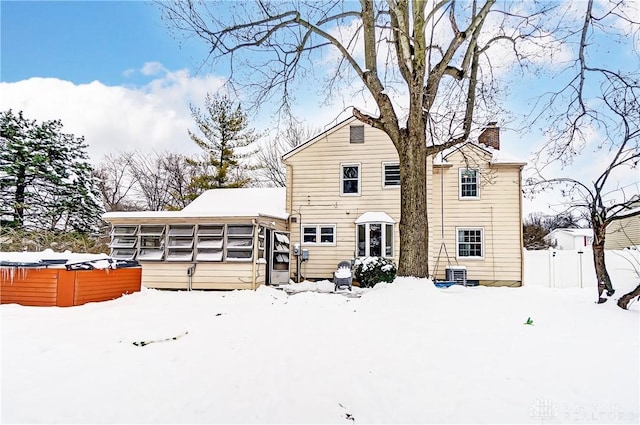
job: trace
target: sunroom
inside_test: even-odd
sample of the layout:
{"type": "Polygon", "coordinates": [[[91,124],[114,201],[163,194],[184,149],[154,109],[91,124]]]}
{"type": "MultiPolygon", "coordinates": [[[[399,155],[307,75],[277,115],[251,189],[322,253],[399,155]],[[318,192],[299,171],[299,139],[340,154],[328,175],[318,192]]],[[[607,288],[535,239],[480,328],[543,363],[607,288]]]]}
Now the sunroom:
{"type": "Polygon", "coordinates": [[[209,189],[181,211],[141,212],[112,212],[104,214],[104,219],[111,224],[111,257],[137,260],[142,266],[142,284],[149,288],[174,289],[254,289],[263,284],[281,284],[289,282],[289,238],[284,189],[278,188],[209,189]]]}

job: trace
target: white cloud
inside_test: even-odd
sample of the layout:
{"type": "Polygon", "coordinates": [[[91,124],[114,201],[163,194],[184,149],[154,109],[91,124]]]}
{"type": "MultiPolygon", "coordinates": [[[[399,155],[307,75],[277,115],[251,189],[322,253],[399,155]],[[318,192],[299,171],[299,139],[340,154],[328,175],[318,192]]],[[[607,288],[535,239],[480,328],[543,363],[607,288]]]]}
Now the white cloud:
{"type": "Polygon", "coordinates": [[[152,75],[159,75],[165,72],[167,72],[166,68],[160,63],[158,62],[146,62],[140,71],[143,75],[151,76],[152,75]]]}
{"type": "Polygon", "coordinates": [[[191,77],[187,71],[169,72],[159,63],[150,63],[143,66],[142,73],[163,73],[158,77],[139,89],[119,86],[109,86],[97,81],[87,84],[77,84],[53,78],[34,78],[12,83],[0,83],[0,110],[12,109],[16,111],[23,110],[26,118],[40,121],[56,119],[62,120],[64,132],[84,136],[88,146],[88,152],[93,162],[99,162],[105,154],[132,150],[153,151],[168,150],[176,152],[193,153],[199,150],[188,137],[187,129],[194,127],[188,104],[202,104],[206,93],[218,90],[224,82],[222,78],[213,76],[201,77],[191,77]]]}

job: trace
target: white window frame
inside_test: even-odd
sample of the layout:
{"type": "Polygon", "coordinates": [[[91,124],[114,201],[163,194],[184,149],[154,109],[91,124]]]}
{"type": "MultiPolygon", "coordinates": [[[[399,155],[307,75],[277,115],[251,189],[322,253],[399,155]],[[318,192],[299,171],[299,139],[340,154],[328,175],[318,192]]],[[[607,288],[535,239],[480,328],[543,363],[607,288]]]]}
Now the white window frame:
{"type": "Polygon", "coordinates": [[[301,237],[303,245],[332,246],[336,246],[337,234],[337,224],[302,224],[301,229],[302,229],[302,233],[301,237]],[[332,234],[333,238],[333,242],[322,242],[321,240],[322,234],[320,230],[324,228],[330,228],[333,230],[332,234]],[[315,227],[315,238],[316,242],[304,242],[305,229],[310,229],[315,227]]]}
{"type": "Polygon", "coordinates": [[[386,167],[391,166],[396,166],[398,167],[398,171],[399,173],[399,162],[396,162],[390,161],[388,162],[383,162],[382,165],[382,187],[386,189],[388,188],[391,189],[398,189],[401,187],[400,184],[400,178],[398,173],[398,182],[397,184],[387,184],[386,175],[386,167]]]}
{"type": "Polygon", "coordinates": [[[362,176],[362,168],[361,163],[341,163],[339,173],[340,171],[340,196],[361,196],[362,176]],[[357,193],[344,193],[344,167],[357,167],[358,172],[357,185],[357,193]]]}
{"type": "Polygon", "coordinates": [[[456,258],[463,260],[483,260],[485,257],[485,244],[484,227],[456,227],[455,231],[456,245],[456,258]],[[460,245],[460,240],[459,236],[461,231],[480,231],[480,246],[481,256],[462,256],[459,249],[460,245]]]}
{"type": "MultiPolygon", "coordinates": [[[[459,169],[458,177],[459,176],[458,184],[459,200],[476,200],[480,199],[480,173],[479,169],[475,168],[470,168],[464,167],[459,169]],[[467,171],[474,171],[476,180],[475,182],[476,188],[476,196],[467,196],[463,195],[463,184],[463,180],[462,173],[467,171]]],[[[469,183],[464,183],[465,184],[471,184],[469,183]]]]}
{"type": "Polygon", "coordinates": [[[377,224],[381,225],[381,257],[388,258],[393,258],[394,252],[395,224],[380,222],[367,222],[365,223],[360,223],[356,224],[355,235],[355,241],[356,245],[355,256],[359,258],[369,257],[371,244],[370,237],[370,226],[373,224],[377,224]],[[364,226],[365,246],[364,255],[360,255],[359,248],[359,227],[364,226]],[[391,238],[389,242],[386,237],[386,232],[387,226],[391,226],[391,238]],[[390,245],[391,251],[390,255],[386,255],[387,245],[390,245]]]}

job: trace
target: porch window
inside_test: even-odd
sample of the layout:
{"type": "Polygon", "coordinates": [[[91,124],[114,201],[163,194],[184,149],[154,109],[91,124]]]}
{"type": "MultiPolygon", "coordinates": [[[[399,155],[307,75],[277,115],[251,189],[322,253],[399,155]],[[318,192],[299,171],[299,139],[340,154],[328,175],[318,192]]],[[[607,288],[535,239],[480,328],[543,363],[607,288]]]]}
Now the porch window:
{"type": "Polygon", "coordinates": [[[460,168],[459,171],[459,199],[479,199],[479,174],[477,169],[460,168]]]}
{"type": "Polygon", "coordinates": [[[117,225],[113,227],[111,234],[110,248],[111,248],[110,256],[116,259],[135,259],[137,252],[137,246],[138,238],[137,233],[138,229],[138,225],[117,225]]]}
{"type": "Polygon", "coordinates": [[[357,256],[360,257],[372,256],[377,257],[393,257],[393,245],[394,225],[387,223],[371,223],[357,224],[357,256]]]}
{"type": "Polygon", "coordinates": [[[252,259],[253,255],[253,235],[254,229],[253,225],[227,225],[226,257],[227,261],[248,261],[252,259]]]}
{"type": "Polygon", "coordinates": [[[193,257],[194,245],[194,225],[169,225],[167,248],[168,248],[167,255],[167,261],[191,261],[193,257]]]}
{"type": "Polygon", "coordinates": [[[139,230],[140,238],[139,252],[137,257],[139,260],[152,261],[158,261],[163,260],[164,255],[165,233],[165,225],[141,225],[139,230]]]}
{"type": "Polygon", "coordinates": [[[460,258],[483,258],[483,228],[456,228],[457,238],[457,256],[460,258]]]}
{"type": "Polygon", "coordinates": [[[303,225],[303,243],[306,244],[335,245],[335,241],[336,225],[327,225],[312,224],[308,225],[303,225]]]}
{"type": "Polygon", "coordinates": [[[219,224],[198,225],[196,246],[197,250],[196,256],[196,260],[201,261],[222,261],[223,257],[223,247],[224,225],[219,224]]]}
{"type": "Polygon", "coordinates": [[[341,164],[341,195],[360,195],[360,164],[341,164]]]}
{"type": "Polygon", "coordinates": [[[398,163],[383,163],[383,187],[400,187],[400,169],[398,163]]]}

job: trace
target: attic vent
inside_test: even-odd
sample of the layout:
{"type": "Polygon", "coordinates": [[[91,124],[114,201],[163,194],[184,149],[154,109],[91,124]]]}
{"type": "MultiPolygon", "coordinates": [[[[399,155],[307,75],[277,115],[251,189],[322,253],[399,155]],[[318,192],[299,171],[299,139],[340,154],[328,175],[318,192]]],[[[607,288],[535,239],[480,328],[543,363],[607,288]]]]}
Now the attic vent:
{"type": "Polygon", "coordinates": [[[297,217],[293,216],[291,217],[290,218],[291,223],[297,223],[297,217]]]}
{"type": "Polygon", "coordinates": [[[364,125],[352,125],[354,126],[350,126],[350,143],[364,143],[364,125]]]}

